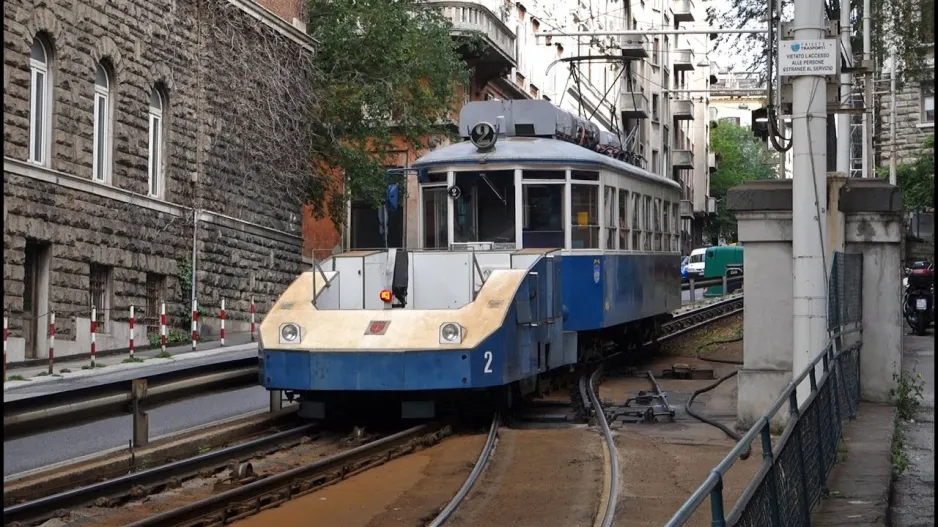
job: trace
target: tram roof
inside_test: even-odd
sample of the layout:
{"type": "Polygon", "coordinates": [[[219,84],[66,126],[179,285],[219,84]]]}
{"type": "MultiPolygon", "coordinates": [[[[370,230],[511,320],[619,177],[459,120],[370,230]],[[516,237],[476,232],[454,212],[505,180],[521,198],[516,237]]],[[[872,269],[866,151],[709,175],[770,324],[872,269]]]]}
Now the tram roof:
{"type": "Polygon", "coordinates": [[[469,164],[475,165],[486,164],[536,164],[600,166],[675,187],[680,189],[680,184],[630,164],[568,142],[549,138],[527,137],[509,137],[499,139],[492,151],[480,153],[469,140],[439,148],[417,159],[413,164],[412,168],[427,169],[439,166],[469,164]]]}

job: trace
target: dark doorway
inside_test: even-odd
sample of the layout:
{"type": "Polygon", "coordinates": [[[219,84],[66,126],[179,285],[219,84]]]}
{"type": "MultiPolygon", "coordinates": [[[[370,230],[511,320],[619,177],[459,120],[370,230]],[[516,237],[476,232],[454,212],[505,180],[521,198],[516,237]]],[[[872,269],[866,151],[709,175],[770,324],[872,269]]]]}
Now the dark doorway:
{"type": "Polygon", "coordinates": [[[23,330],[25,342],[25,359],[37,359],[40,347],[45,345],[46,337],[44,331],[48,326],[49,300],[49,267],[50,245],[46,242],[35,240],[27,240],[25,250],[24,276],[23,317],[23,330]]]}

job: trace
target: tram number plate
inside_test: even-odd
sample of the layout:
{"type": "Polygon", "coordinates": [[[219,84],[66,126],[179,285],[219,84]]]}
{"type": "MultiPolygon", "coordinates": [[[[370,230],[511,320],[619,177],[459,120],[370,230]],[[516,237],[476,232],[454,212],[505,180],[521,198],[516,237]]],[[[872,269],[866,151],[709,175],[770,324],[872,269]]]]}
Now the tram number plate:
{"type": "Polygon", "coordinates": [[[916,299],[916,309],[919,310],[927,310],[927,299],[916,299]]]}

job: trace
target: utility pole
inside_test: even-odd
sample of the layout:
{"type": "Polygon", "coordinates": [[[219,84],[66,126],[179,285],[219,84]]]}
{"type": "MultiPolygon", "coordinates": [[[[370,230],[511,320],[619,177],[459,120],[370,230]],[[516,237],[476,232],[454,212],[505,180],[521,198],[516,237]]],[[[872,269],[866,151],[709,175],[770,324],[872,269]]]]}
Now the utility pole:
{"type": "Polygon", "coordinates": [[[896,55],[893,49],[890,54],[890,138],[890,156],[889,183],[892,185],[897,185],[897,146],[896,142],[897,112],[897,76],[898,76],[896,55]]]}
{"type": "Polygon", "coordinates": [[[864,77],[864,103],[865,109],[862,115],[862,168],[861,177],[867,178],[871,176],[872,135],[871,130],[871,113],[874,106],[872,84],[873,86],[871,42],[871,0],[863,0],[863,59],[866,70],[864,77]]]}
{"type": "MultiPolygon", "coordinates": [[[[792,243],[793,271],[793,374],[797,375],[805,369],[812,359],[824,350],[827,340],[827,293],[825,251],[827,232],[827,191],[826,168],[827,120],[826,77],[815,74],[806,74],[793,78],[792,122],[793,130],[793,204],[792,215],[793,237],[792,243]]],[[[826,39],[824,3],[816,0],[794,0],[794,41],[826,39]]],[[[807,398],[807,386],[797,391],[800,402],[807,398]]]]}
{"type": "MultiPolygon", "coordinates": [[[[851,126],[852,114],[842,113],[837,116],[837,158],[836,170],[849,177],[851,156],[851,126]]],[[[852,32],[850,21],[850,0],[841,0],[840,21],[841,41],[847,60],[846,67],[853,67],[852,49],[850,37],[852,32]]],[[[846,107],[851,104],[852,86],[852,74],[843,72],[840,77],[841,87],[841,105],[846,107]]]]}

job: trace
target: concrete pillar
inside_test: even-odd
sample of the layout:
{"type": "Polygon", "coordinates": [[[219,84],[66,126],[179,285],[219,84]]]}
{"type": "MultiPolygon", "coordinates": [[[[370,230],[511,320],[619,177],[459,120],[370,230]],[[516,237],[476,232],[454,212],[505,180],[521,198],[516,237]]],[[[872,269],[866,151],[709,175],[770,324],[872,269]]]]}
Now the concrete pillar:
{"type": "Polygon", "coordinates": [[[902,316],[902,288],[901,241],[904,233],[901,198],[898,188],[880,179],[850,179],[840,191],[839,210],[845,215],[845,244],[846,252],[863,254],[862,297],[862,347],[860,355],[861,398],[874,402],[890,402],[889,390],[897,386],[892,376],[900,371],[904,335],[908,328],[902,316]]]}
{"type": "MultiPolygon", "coordinates": [[[[769,409],[792,379],[793,319],[792,200],[792,180],[753,181],[729,190],[727,197],[727,206],[737,216],[739,240],[744,247],[744,287],[746,300],[744,307],[744,364],[738,376],[737,427],[748,428],[769,409]]],[[[787,406],[773,418],[773,425],[782,426],[787,419],[787,406]]]]}

